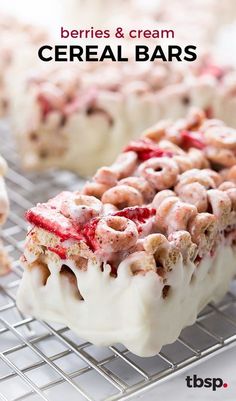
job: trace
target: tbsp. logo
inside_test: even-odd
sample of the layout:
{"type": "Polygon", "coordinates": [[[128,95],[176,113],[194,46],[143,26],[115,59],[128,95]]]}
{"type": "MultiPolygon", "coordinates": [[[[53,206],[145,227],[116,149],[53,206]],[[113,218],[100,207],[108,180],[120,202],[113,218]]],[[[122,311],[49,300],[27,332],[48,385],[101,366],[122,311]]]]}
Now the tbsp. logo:
{"type": "Polygon", "coordinates": [[[187,376],[186,379],[187,387],[192,388],[200,388],[204,387],[206,388],[210,388],[214,391],[216,391],[216,389],[223,388],[221,387],[226,388],[228,387],[228,383],[224,382],[221,378],[208,378],[203,379],[194,374],[193,377],[187,376]]]}

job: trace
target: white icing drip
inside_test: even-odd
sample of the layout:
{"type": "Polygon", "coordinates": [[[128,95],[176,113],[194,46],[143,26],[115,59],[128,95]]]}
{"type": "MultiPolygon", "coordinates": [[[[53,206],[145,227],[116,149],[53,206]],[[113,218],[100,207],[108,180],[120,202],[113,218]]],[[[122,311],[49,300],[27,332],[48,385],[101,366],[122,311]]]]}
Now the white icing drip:
{"type": "Polygon", "coordinates": [[[84,300],[80,299],[65,276],[59,274],[61,263],[59,259],[52,258],[48,259],[48,266],[51,274],[43,287],[39,268],[26,269],[20,287],[17,298],[17,305],[22,312],[27,313],[44,320],[61,322],[67,325],[81,337],[97,345],[110,345],[118,342],[123,344],[133,352],[141,356],[150,356],[159,352],[162,346],[175,341],[183,327],[193,324],[199,311],[210,301],[217,301],[224,295],[236,270],[236,249],[222,244],[218,249],[214,257],[205,257],[197,267],[191,262],[183,264],[181,258],[171,272],[167,273],[167,280],[164,284],[162,278],[152,271],[142,275],[132,275],[128,265],[122,264],[122,268],[118,269],[118,278],[110,277],[110,268],[106,265],[102,273],[99,265],[90,262],[86,271],[79,270],[71,260],[63,261],[76,275],[79,292],[84,300]],[[165,284],[171,286],[166,298],[162,298],[162,291],[165,284]]]}

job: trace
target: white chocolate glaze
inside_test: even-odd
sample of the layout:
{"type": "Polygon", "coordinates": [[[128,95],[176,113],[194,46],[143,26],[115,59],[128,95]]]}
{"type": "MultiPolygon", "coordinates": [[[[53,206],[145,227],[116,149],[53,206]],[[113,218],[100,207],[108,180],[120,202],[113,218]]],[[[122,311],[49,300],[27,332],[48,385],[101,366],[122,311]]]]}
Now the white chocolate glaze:
{"type": "Polygon", "coordinates": [[[184,265],[181,257],[171,271],[167,273],[166,282],[154,271],[150,271],[143,275],[133,275],[129,267],[124,262],[119,266],[117,278],[110,276],[110,268],[107,264],[102,271],[99,265],[90,262],[86,271],[77,268],[71,260],[62,261],[49,251],[45,261],[50,271],[50,275],[44,286],[40,269],[36,262],[35,268],[26,268],[23,277],[17,297],[17,305],[22,312],[47,321],[56,321],[67,325],[81,337],[100,346],[122,343],[131,351],[140,356],[151,356],[159,352],[163,345],[174,342],[184,327],[194,323],[198,314],[208,302],[220,300],[226,292],[230,282],[236,271],[236,249],[230,246],[221,244],[213,257],[204,257],[197,267],[192,261],[184,265]],[[71,282],[67,276],[59,273],[62,263],[69,267],[76,276],[77,286],[71,282]],[[165,285],[170,286],[167,296],[163,299],[162,292],[165,285]]]}

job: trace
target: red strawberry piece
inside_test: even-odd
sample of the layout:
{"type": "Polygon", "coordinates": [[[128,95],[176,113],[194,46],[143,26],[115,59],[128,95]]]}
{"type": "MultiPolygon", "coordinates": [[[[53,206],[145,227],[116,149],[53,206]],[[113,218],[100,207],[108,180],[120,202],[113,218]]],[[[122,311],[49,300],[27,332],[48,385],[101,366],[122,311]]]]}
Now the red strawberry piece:
{"type": "Polygon", "coordinates": [[[32,224],[36,226],[52,233],[61,238],[62,242],[63,241],[70,239],[78,240],[79,241],[84,239],[81,233],[77,230],[74,227],[70,220],[64,216],[53,206],[51,208],[50,204],[39,204],[38,206],[33,208],[26,212],[26,219],[32,224]]]}
{"type": "Polygon", "coordinates": [[[37,99],[40,106],[41,111],[43,120],[45,120],[47,117],[49,113],[53,111],[53,108],[48,99],[41,93],[39,93],[37,99]]]}
{"type": "Polygon", "coordinates": [[[135,141],[130,142],[130,143],[124,150],[124,152],[132,151],[136,152],[140,161],[144,161],[154,157],[162,157],[164,156],[171,157],[173,156],[172,152],[163,150],[156,144],[148,140],[142,139],[141,140],[135,141]]]}
{"type": "Polygon", "coordinates": [[[61,259],[65,260],[67,257],[67,252],[65,248],[58,246],[54,247],[48,247],[47,249],[52,252],[57,254],[61,259]]]}
{"type": "Polygon", "coordinates": [[[95,234],[97,225],[99,221],[99,218],[94,218],[84,226],[83,231],[83,236],[85,237],[87,245],[94,251],[99,247],[97,242],[95,238],[95,234]]]}
{"type": "Polygon", "coordinates": [[[192,147],[195,148],[200,149],[200,150],[204,149],[205,145],[203,134],[200,132],[192,132],[185,130],[181,132],[182,144],[183,148],[187,150],[192,147]]]}
{"type": "Polygon", "coordinates": [[[121,211],[115,213],[114,215],[116,216],[120,216],[125,217],[135,222],[136,221],[142,223],[143,223],[148,219],[156,214],[156,210],[152,208],[144,207],[128,207],[121,211]]]}

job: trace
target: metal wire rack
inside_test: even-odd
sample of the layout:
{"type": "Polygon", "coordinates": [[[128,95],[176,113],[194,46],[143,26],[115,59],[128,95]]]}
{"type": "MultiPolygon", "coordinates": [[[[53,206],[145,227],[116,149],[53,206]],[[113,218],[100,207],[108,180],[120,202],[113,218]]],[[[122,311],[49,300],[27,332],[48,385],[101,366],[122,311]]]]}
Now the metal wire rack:
{"type": "Polygon", "coordinates": [[[40,174],[21,174],[18,164],[18,156],[13,146],[7,125],[0,128],[0,151],[8,161],[9,169],[6,180],[11,204],[10,216],[1,234],[6,247],[13,261],[13,268],[10,274],[0,279],[0,398],[5,401],[36,400],[65,401],[65,396],[71,400],[110,401],[128,398],[173,375],[177,372],[214,354],[236,341],[236,287],[234,282],[231,290],[219,305],[208,305],[193,326],[184,329],[179,338],[174,344],[164,347],[159,354],[151,358],[139,358],[119,344],[108,348],[100,348],[79,339],[66,327],[47,323],[23,316],[16,308],[15,297],[22,270],[18,262],[27,227],[23,217],[24,211],[39,201],[45,200],[66,188],[75,189],[83,183],[74,174],[66,172],[51,172],[40,174]]]}

